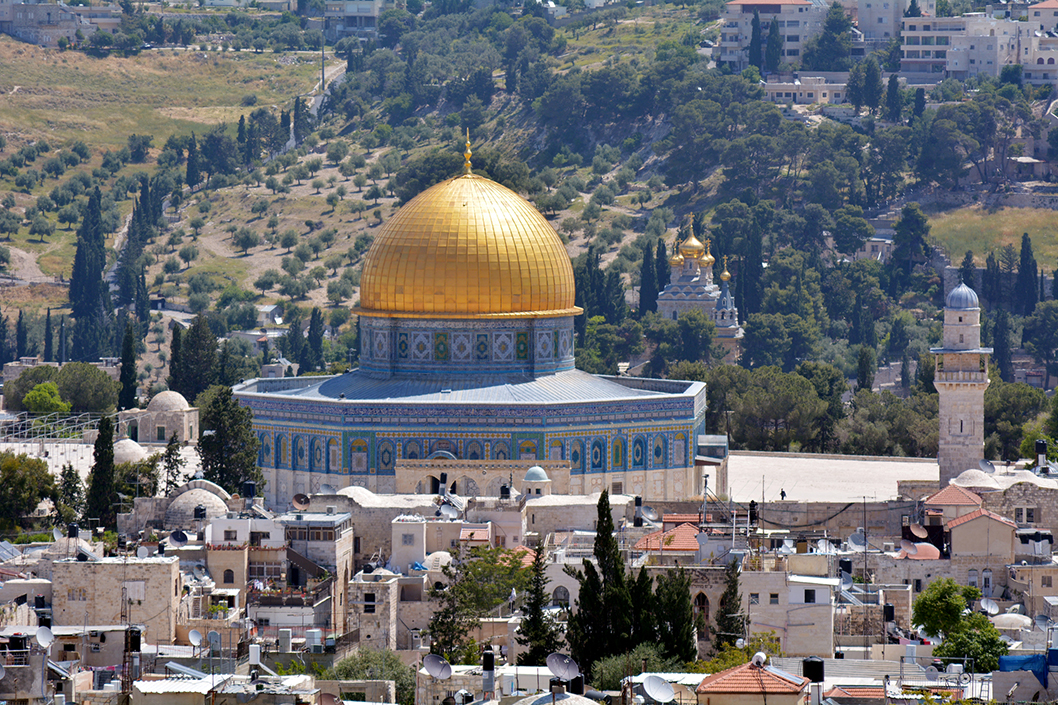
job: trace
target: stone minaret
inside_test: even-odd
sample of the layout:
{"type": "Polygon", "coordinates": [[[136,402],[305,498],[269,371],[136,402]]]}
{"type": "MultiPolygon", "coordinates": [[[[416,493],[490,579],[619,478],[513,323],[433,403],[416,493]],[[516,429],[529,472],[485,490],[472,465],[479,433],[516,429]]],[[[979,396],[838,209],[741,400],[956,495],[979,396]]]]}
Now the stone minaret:
{"type": "Polygon", "coordinates": [[[992,348],[982,348],[980,344],[980,308],[977,294],[964,284],[960,284],[947,296],[944,314],[943,347],[930,350],[936,357],[935,385],[939,393],[939,442],[938,457],[941,487],[947,486],[951,480],[967,469],[976,469],[984,455],[984,393],[989,384],[988,371],[988,357],[992,352],[992,348]]]}

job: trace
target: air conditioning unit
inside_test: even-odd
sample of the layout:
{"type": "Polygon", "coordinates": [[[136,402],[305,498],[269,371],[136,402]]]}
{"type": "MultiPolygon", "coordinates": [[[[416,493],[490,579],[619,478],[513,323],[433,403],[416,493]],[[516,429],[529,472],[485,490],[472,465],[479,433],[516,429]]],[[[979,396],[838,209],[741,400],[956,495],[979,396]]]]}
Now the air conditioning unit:
{"type": "Polygon", "coordinates": [[[312,654],[320,654],[324,653],[324,644],[312,644],[312,654]]]}
{"type": "Polygon", "coordinates": [[[895,544],[892,542],[883,542],[883,551],[888,552],[893,552],[895,549],[895,544]]]}
{"type": "Polygon", "coordinates": [[[333,505],[330,505],[326,507],[326,514],[331,515],[333,515],[337,513],[337,507],[333,505]]]}
{"type": "Polygon", "coordinates": [[[99,653],[101,650],[101,645],[97,643],[94,643],[90,644],[90,651],[93,653],[99,653]]]}

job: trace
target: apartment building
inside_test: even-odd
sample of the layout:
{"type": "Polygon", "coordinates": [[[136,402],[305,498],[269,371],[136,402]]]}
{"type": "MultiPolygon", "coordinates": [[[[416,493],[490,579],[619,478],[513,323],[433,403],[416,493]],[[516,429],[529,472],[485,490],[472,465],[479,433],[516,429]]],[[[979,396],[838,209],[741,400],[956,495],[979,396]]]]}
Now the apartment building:
{"type": "Polygon", "coordinates": [[[349,36],[364,37],[372,37],[377,34],[378,26],[378,19],[384,9],[384,0],[330,0],[326,3],[325,14],[326,27],[325,32],[329,39],[338,39],[349,36]]]}
{"type": "Polygon", "coordinates": [[[820,32],[829,7],[827,0],[732,0],[724,9],[720,43],[714,57],[719,61],[730,63],[738,71],[750,66],[748,51],[751,38],[754,13],[759,13],[762,31],[762,46],[765,46],[772,19],[776,19],[784,38],[783,61],[793,64],[799,62],[806,41],[820,32]]]}

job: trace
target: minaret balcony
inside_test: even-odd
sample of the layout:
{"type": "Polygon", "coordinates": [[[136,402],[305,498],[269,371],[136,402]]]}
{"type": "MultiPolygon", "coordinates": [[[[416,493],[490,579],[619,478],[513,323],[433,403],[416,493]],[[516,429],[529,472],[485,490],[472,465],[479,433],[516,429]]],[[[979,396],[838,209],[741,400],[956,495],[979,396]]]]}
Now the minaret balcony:
{"type": "Polygon", "coordinates": [[[961,371],[957,370],[953,371],[942,371],[939,370],[935,372],[934,383],[954,383],[963,382],[984,384],[989,382],[987,373],[982,371],[968,371],[970,370],[961,371]]]}

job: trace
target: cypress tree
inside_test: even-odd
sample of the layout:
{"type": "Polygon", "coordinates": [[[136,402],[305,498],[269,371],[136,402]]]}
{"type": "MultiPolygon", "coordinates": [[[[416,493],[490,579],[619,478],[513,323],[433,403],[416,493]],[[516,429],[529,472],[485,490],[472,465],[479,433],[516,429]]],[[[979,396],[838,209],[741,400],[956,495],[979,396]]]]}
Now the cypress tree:
{"type": "Polygon", "coordinates": [[[972,250],[967,250],[959,269],[960,281],[973,289],[975,286],[975,275],[976,269],[974,261],[974,256],[972,250]]]}
{"type": "Polygon", "coordinates": [[[1010,327],[1009,316],[1005,310],[999,307],[996,311],[995,329],[993,335],[994,356],[1001,378],[1005,382],[1014,382],[1014,372],[1012,362],[1012,352],[1010,342],[1010,327]]]}
{"type": "Polygon", "coordinates": [[[136,346],[132,323],[126,321],[122,347],[120,373],[120,387],[118,404],[120,409],[125,410],[130,409],[136,406],[136,346]]]}
{"type": "Polygon", "coordinates": [[[237,141],[239,145],[244,145],[247,139],[247,132],[245,115],[244,114],[240,116],[237,128],[237,141]]]}
{"type": "Polygon", "coordinates": [[[739,575],[741,567],[739,561],[733,560],[727,564],[725,575],[725,589],[720,599],[716,612],[716,616],[710,629],[715,650],[719,651],[723,645],[733,646],[738,639],[746,637],[746,618],[743,614],[739,579],[739,575]]]}
{"type": "Polygon", "coordinates": [[[48,307],[46,315],[44,337],[44,350],[43,354],[45,363],[54,361],[53,340],[53,333],[50,307],[48,307]]]}
{"type": "Polygon", "coordinates": [[[769,72],[774,72],[778,71],[781,60],[783,48],[783,37],[779,29],[779,25],[777,16],[772,18],[769,29],[769,33],[766,44],[765,53],[765,69],[769,72]]]}
{"type": "Polygon", "coordinates": [[[5,316],[0,319],[0,366],[8,362],[12,361],[12,351],[8,341],[9,329],[9,318],[5,316]]]}
{"type": "Polygon", "coordinates": [[[671,267],[667,253],[667,249],[664,240],[659,238],[657,244],[655,259],[656,273],[656,280],[660,292],[670,283],[671,277],[671,267]]]}
{"type": "Polygon", "coordinates": [[[548,655],[561,650],[564,642],[560,628],[545,610],[550,603],[550,595],[547,587],[549,580],[546,575],[546,565],[544,548],[540,546],[534,556],[530,574],[529,585],[523,605],[523,619],[518,629],[517,642],[526,649],[518,655],[518,665],[537,666],[545,662],[548,655]]]}
{"type": "Polygon", "coordinates": [[[670,570],[659,576],[657,583],[656,597],[658,621],[658,639],[662,654],[667,658],[686,663],[694,660],[697,656],[697,646],[695,637],[696,627],[701,626],[695,615],[690,595],[691,579],[681,565],[674,571],[670,570]]]}
{"type": "Polygon", "coordinates": [[[657,310],[657,302],[659,286],[656,277],[656,270],[653,249],[649,244],[644,248],[641,266],[639,308],[640,314],[657,310]]]}
{"type": "Polygon", "coordinates": [[[169,361],[170,369],[170,373],[167,379],[167,384],[170,390],[183,394],[184,390],[184,383],[182,345],[182,332],[180,326],[174,326],[171,340],[169,361]]]}
{"type": "Polygon", "coordinates": [[[90,196],[77,237],[77,244],[70,282],[70,297],[72,313],[77,322],[74,333],[72,358],[83,361],[94,361],[100,358],[109,347],[106,343],[110,338],[108,319],[110,309],[109,288],[102,278],[106,262],[104,237],[101,216],[101,194],[97,187],[90,196]]]}
{"type": "Polygon", "coordinates": [[[17,360],[27,355],[27,340],[28,334],[23,312],[20,309],[16,324],[16,351],[15,356],[17,360]]]}
{"type": "Polygon", "coordinates": [[[182,343],[181,359],[184,390],[179,390],[190,402],[214,383],[216,375],[217,340],[204,317],[199,314],[193,321],[182,343]]]}
{"type": "Polygon", "coordinates": [[[1031,241],[1028,233],[1024,233],[1021,241],[1020,258],[1016,282],[1016,312],[1024,316],[1030,316],[1034,311],[1038,302],[1037,289],[1037,263],[1034,257],[1031,241]]]}
{"type": "Polygon", "coordinates": [[[310,315],[310,323],[308,328],[307,345],[303,348],[307,351],[308,357],[309,369],[314,371],[323,369],[325,363],[323,351],[323,343],[324,325],[322,313],[319,308],[314,307],[310,315]]]}
{"type": "Polygon", "coordinates": [[[292,362],[297,362],[301,364],[302,351],[305,345],[305,340],[301,330],[302,312],[298,307],[292,306],[285,313],[288,325],[287,333],[278,342],[285,357],[292,362]]]}
{"type": "Polygon", "coordinates": [[[182,483],[182,477],[183,461],[180,454],[180,446],[177,435],[174,431],[168,442],[161,461],[163,472],[163,494],[167,496],[177,487],[182,483]]]}
{"type": "Polygon", "coordinates": [[[925,96],[925,89],[920,87],[916,89],[913,110],[913,116],[917,118],[922,116],[924,112],[926,103],[925,96]]]}
{"type": "Polygon", "coordinates": [[[865,390],[870,391],[872,390],[875,373],[875,358],[873,349],[866,345],[861,345],[858,355],[857,364],[857,384],[856,391],[865,390]]]}
{"type": "Polygon", "coordinates": [[[635,608],[632,614],[630,650],[643,643],[654,644],[658,642],[658,619],[654,588],[654,581],[646,571],[646,566],[642,566],[635,579],[629,582],[630,599],[635,608]]]}
{"type": "Polygon", "coordinates": [[[60,316],[59,337],[59,343],[58,362],[63,365],[66,362],[67,352],[67,340],[65,316],[60,316]]]}
{"type": "Polygon", "coordinates": [[[201,180],[201,171],[199,161],[199,157],[196,140],[193,132],[189,139],[187,147],[187,156],[185,182],[190,187],[196,186],[201,180]]]}
{"type": "Polygon", "coordinates": [[[762,29],[759,11],[755,9],[751,25],[751,37],[748,50],[749,54],[748,60],[750,65],[762,70],[762,29]]]}
{"type": "Polygon", "coordinates": [[[905,390],[909,390],[911,385],[909,359],[905,348],[901,360],[901,388],[905,390]]]}
{"type": "Polygon", "coordinates": [[[110,417],[104,416],[100,420],[93,453],[94,463],[88,481],[88,490],[86,499],[85,518],[97,518],[101,527],[113,527],[115,522],[115,514],[112,504],[115,497],[114,475],[113,424],[110,417]]]}
{"type": "Polygon", "coordinates": [[[894,73],[890,75],[887,86],[886,101],[886,117],[889,121],[897,123],[902,122],[903,100],[899,83],[898,75],[894,73]]]}

